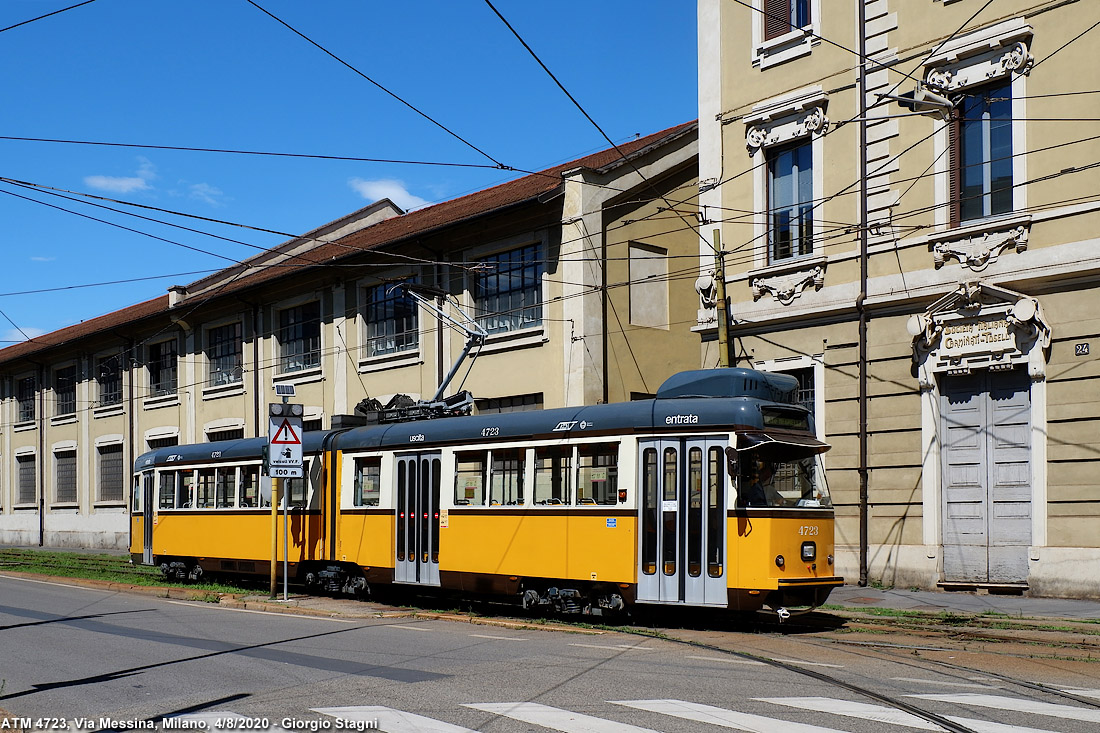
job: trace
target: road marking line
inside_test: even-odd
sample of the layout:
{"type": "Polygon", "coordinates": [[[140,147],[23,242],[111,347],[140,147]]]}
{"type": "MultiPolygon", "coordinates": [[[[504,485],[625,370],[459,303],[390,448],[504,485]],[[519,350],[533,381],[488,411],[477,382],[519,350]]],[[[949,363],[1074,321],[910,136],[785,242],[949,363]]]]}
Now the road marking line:
{"type": "Polygon", "coordinates": [[[711,724],[753,733],[774,733],[779,730],[785,733],[843,733],[835,729],[758,715],[733,711],[708,705],[677,700],[655,700],[611,701],[615,704],[655,713],[659,713],[684,719],[711,724]]]}
{"type": "Polygon", "coordinates": [[[1000,689],[994,685],[986,685],[975,683],[970,683],[950,682],[941,680],[901,677],[893,677],[892,680],[941,686],[956,687],[965,687],[985,689],[1000,689]]]}
{"type": "Polygon", "coordinates": [[[618,645],[601,645],[578,643],[570,643],[569,646],[611,650],[619,651],[632,650],[641,650],[648,651],[654,649],[640,646],[618,645]]]}
{"type": "Polygon", "coordinates": [[[945,718],[962,725],[976,733],[1056,733],[1046,729],[1039,729],[1030,727],[999,723],[990,721],[947,715],[945,718]]]}
{"type": "Polygon", "coordinates": [[[471,637],[498,640],[521,641],[529,640],[525,638],[511,637],[489,635],[479,634],[469,634],[470,638],[471,637]]]}
{"type": "Polygon", "coordinates": [[[431,718],[383,706],[350,706],[331,708],[315,708],[311,711],[346,721],[367,722],[376,722],[380,730],[404,733],[475,733],[470,729],[431,718]]]}
{"type": "Polygon", "coordinates": [[[733,657],[721,657],[723,658],[700,656],[688,656],[685,658],[696,660],[748,665],[759,666],[766,666],[765,663],[755,660],[733,657]]]}
{"type": "Polygon", "coordinates": [[[752,698],[759,701],[817,712],[827,713],[898,726],[927,730],[942,731],[941,727],[919,717],[906,712],[878,705],[846,700],[821,697],[796,697],[792,698],[752,698]]]}
{"type": "Polygon", "coordinates": [[[810,662],[801,660],[773,658],[773,661],[796,665],[807,666],[815,666],[833,668],[844,668],[844,665],[825,663],[810,662]]]}
{"type": "Polygon", "coordinates": [[[328,617],[266,611],[225,607],[215,604],[200,602],[191,602],[185,601],[167,600],[166,602],[170,604],[202,609],[226,611],[275,616],[285,618],[291,617],[294,618],[329,621],[339,623],[355,624],[361,622],[357,620],[341,619],[328,617]]]}
{"type": "Polygon", "coordinates": [[[422,632],[430,632],[434,629],[419,626],[396,624],[387,624],[379,628],[414,630],[422,632]]]}
{"type": "Polygon", "coordinates": [[[530,702],[467,704],[467,707],[560,731],[564,733],[658,733],[650,729],[631,725],[530,702]]]}
{"type": "Polygon", "coordinates": [[[1100,699],[1100,690],[1094,689],[1063,689],[1062,691],[1070,694],[1074,694],[1079,696],[1096,698],[1100,699]]]}
{"type": "Polygon", "coordinates": [[[1090,722],[1100,722],[1100,710],[1080,708],[1066,705],[1019,699],[1005,696],[985,695],[974,693],[951,694],[930,694],[908,695],[910,697],[966,705],[994,708],[1007,711],[1036,714],[1071,720],[1090,722]]]}

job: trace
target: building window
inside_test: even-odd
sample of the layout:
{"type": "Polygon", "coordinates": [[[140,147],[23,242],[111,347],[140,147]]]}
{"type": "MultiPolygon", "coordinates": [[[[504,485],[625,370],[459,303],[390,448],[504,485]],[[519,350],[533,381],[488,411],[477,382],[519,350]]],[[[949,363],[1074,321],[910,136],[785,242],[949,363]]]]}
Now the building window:
{"type": "Polygon", "coordinates": [[[1013,156],[1011,106],[1012,102],[1010,82],[1006,81],[998,84],[967,90],[953,109],[950,126],[952,224],[1011,212],[1013,207],[1013,156]]]}
{"type": "Polygon", "coordinates": [[[545,269],[540,245],[532,245],[480,259],[479,266],[484,270],[475,276],[473,291],[475,310],[478,322],[489,334],[500,333],[538,326],[542,324],[542,277],[545,269]]]}
{"type": "Polygon", "coordinates": [[[279,318],[280,370],[283,374],[314,368],[320,365],[321,334],[320,317],[320,303],[316,301],[280,311],[279,318]]]}
{"type": "Polygon", "coordinates": [[[101,446],[97,449],[98,455],[99,480],[98,487],[98,500],[102,502],[115,502],[123,500],[124,475],[123,470],[123,444],[112,444],[101,446]]]}
{"type": "Polygon", "coordinates": [[[178,440],[178,436],[172,436],[168,437],[147,439],[149,450],[156,450],[161,448],[177,446],[179,444],[178,440]]]}
{"type": "Polygon", "coordinates": [[[669,329],[669,293],[668,250],[664,248],[634,243],[628,245],[629,264],[628,269],[629,317],[630,324],[644,327],[669,329]]]}
{"type": "Polygon", "coordinates": [[[37,499],[37,478],[36,457],[32,455],[22,455],[16,457],[17,466],[18,504],[34,504],[37,499]]]}
{"type": "Polygon", "coordinates": [[[68,415],[76,412],[76,388],[77,374],[76,365],[55,370],[54,377],[55,403],[55,416],[68,415]]]}
{"type": "Polygon", "coordinates": [[[36,417],[36,381],[34,376],[18,379],[16,390],[18,406],[18,419],[20,422],[33,421],[36,417]]]}
{"type": "Polygon", "coordinates": [[[217,386],[240,383],[243,377],[243,349],[241,324],[237,322],[209,329],[207,333],[207,346],[206,351],[209,373],[209,385],[217,386]]]}
{"type": "Polygon", "coordinates": [[[407,295],[395,283],[384,283],[366,288],[364,316],[367,330],[367,344],[366,355],[370,357],[416,350],[419,344],[418,321],[418,307],[415,301],[407,295]]]}
{"type": "Polygon", "coordinates": [[[311,432],[323,430],[323,422],[322,418],[314,418],[312,419],[303,419],[302,426],[302,432],[311,432]]]}
{"type": "Polygon", "coordinates": [[[208,442],[213,442],[231,440],[240,440],[244,438],[244,428],[234,428],[207,432],[207,438],[208,442]]]}
{"type": "Polygon", "coordinates": [[[120,365],[118,356],[111,356],[98,359],[96,369],[96,380],[98,387],[98,406],[116,405],[122,403],[122,382],[120,365]]]}
{"type": "Polygon", "coordinates": [[[60,503],[76,503],[77,499],[76,464],[76,450],[68,450],[54,453],[55,463],[55,502],[60,503]]]}
{"type": "Polygon", "coordinates": [[[543,393],[532,393],[531,394],[519,395],[497,398],[476,399],[475,403],[478,414],[490,414],[536,410],[543,410],[543,393]]]}
{"type": "Polygon", "coordinates": [[[809,26],[811,22],[810,0],[764,0],[763,12],[764,34],[765,41],[781,36],[794,30],[809,26]]]}
{"type": "Polygon", "coordinates": [[[795,257],[811,254],[813,250],[813,189],[812,144],[808,141],[801,144],[766,150],[767,163],[769,260],[774,263],[795,257]]]}
{"type": "Polygon", "coordinates": [[[149,346],[147,367],[149,375],[151,396],[155,397],[175,394],[177,389],[178,352],[177,341],[173,340],[161,342],[149,346]]]}

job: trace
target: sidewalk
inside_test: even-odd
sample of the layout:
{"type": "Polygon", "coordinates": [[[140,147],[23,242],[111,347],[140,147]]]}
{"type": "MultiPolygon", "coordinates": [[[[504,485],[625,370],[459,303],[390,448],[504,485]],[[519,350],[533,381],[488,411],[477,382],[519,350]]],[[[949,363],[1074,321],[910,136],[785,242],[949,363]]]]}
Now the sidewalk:
{"type": "MultiPolygon", "coordinates": [[[[846,585],[832,591],[826,606],[839,606],[854,611],[864,611],[875,608],[932,612],[949,612],[965,614],[995,613],[1018,617],[1058,618],[1085,621],[1100,621],[1100,600],[1048,598],[980,593],[967,591],[930,591],[880,588],[846,585]]],[[[305,596],[294,594],[288,602],[267,601],[266,597],[250,596],[240,600],[257,606],[264,602],[283,607],[292,612],[345,614],[362,616],[410,612],[379,604],[320,596],[305,596]]],[[[107,554],[127,555],[125,551],[0,546],[5,549],[23,549],[80,552],[99,552],[107,554]]],[[[180,594],[186,594],[186,583],[179,587],[180,594]]]]}
{"type": "Polygon", "coordinates": [[[832,592],[826,605],[841,606],[854,610],[877,608],[931,612],[952,612],[970,614],[997,613],[1020,617],[1043,617],[1082,620],[1100,620],[1100,600],[1047,598],[979,593],[964,591],[915,591],[846,585],[832,592]]]}

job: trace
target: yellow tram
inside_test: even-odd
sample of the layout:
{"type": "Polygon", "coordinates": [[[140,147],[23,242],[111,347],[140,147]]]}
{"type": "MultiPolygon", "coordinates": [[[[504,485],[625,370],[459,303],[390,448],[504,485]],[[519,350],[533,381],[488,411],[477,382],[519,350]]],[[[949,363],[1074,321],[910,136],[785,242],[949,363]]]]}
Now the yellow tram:
{"type": "MultiPolygon", "coordinates": [[[[797,380],[785,375],[736,368],[684,372],[668,378],[651,401],[399,422],[308,433],[303,438],[306,478],[284,480],[290,577],[320,591],[362,594],[390,583],[466,596],[485,595],[508,598],[525,607],[572,613],[610,613],[637,604],[668,604],[742,610],[808,608],[820,605],[843,579],[834,575],[834,515],[818,458],[829,446],[816,438],[811,413],[795,403],[797,380]]],[[[193,578],[212,573],[268,576],[271,548],[270,479],[262,474],[263,438],[162,448],[136,460],[131,549],[135,562],[159,565],[169,577],[193,578]]]]}

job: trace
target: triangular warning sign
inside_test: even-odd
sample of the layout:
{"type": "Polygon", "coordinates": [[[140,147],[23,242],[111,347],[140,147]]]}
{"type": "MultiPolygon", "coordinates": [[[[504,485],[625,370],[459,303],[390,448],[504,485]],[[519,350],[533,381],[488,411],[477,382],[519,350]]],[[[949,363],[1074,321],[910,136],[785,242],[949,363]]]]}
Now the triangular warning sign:
{"type": "Polygon", "coordinates": [[[295,432],[288,419],[284,419],[269,442],[274,445],[278,444],[285,445],[301,445],[301,437],[295,432]]]}

